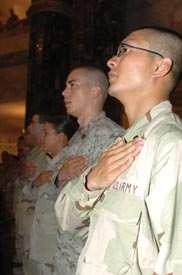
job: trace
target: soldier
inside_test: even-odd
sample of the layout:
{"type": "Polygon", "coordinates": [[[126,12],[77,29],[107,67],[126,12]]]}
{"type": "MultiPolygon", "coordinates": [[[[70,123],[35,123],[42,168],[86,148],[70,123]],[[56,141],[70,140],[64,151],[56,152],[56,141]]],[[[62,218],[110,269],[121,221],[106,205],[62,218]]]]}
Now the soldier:
{"type": "Polygon", "coordinates": [[[116,147],[112,148],[103,154],[99,160],[98,164],[75,181],[69,183],[70,187],[62,192],[56,212],[62,229],[73,233],[74,226],[81,217],[90,218],[89,236],[80,256],[77,274],[82,275],[112,275],[116,274],[135,275],[180,275],[182,268],[182,246],[181,239],[182,217],[181,213],[182,205],[182,126],[180,118],[172,112],[172,107],[169,101],[169,96],[181,79],[182,67],[182,36],[173,30],[159,26],[147,26],[131,32],[121,43],[116,54],[107,63],[110,69],[109,74],[110,87],[109,94],[115,97],[124,104],[129,123],[129,128],[124,135],[124,139],[127,143],[137,136],[145,138],[145,143],[141,151],[132,164],[125,172],[121,173],[121,167],[124,163],[121,152],[117,152],[116,147]]]}
{"type": "Polygon", "coordinates": [[[58,226],[55,214],[54,205],[57,195],[58,190],[51,181],[54,171],[59,167],[59,163],[64,156],[63,148],[67,147],[68,142],[77,129],[77,124],[69,118],[61,116],[53,116],[45,119],[43,126],[43,131],[41,138],[42,149],[49,155],[46,170],[40,172],[29,184],[24,187],[23,191],[28,199],[35,201],[35,212],[31,229],[30,246],[30,258],[35,261],[36,271],[36,275],[49,274],[53,274],[54,270],[53,261],[52,257],[55,249],[57,228],[58,226]]]}
{"type": "Polygon", "coordinates": [[[22,191],[23,187],[37,175],[39,171],[44,169],[48,166],[47,158],[45,153],[41,147],[41,138],[42,128],[43,122],[46,116],[41,114],[33,114],[30,124],[27,129],[28,133],[25,138],[27,143],[33,148],[26,156],[23,162],[21,170],[19,175],[16,181],[16,198],[15,207],[16,229],[16,248],[19,259],[23,264],[23,274],[36,275],[35,270],[35,266],[33,262],[29,257],[30,249],[30,231],[32,224],[34,213],[35,206],[35,202],[26,198],[22,191]]]}
{"type": "MultiPolygon", "coordinates": [[[[68,76],[66,82],[66,87],[63,92],[65,106],[68,114],[76,117],[79,125],[79,129],[74,135],[66,149],[66,153],[67,157],[62,166],[57,176],[56,184],[62,188],[66,185],[69,179],[76,178],[89,166],[94,164],[97,160],[100,154],[111,144],[115,141],[116,137],[124,135],[124,129],[108,118],[103,110],[103,108],[108,92],[108,80],[105,74],[101,70],[94,67],[84,67],[86,66],[73,69],[68,76]],[[75,173],[75,170],[81,161],[80,171],[75,173]],[[86,159],[80,159],[80,155],[84,156],[86,159]]],[[[55,274],[59,274],[66,275],[75,274],[78,258],[87,236],[89,220],[88,222],[87,218],[84,222],[79,224],[77,230],[77,234],[69,234],[69,232],[64,232],[60,227],[57,239],[57,247],[55,257],[54,256],[56,269],[55,274]]],[[[58,216],[62,210],[58,208],[57,212],[58,216]]],[[[134,144],[132,148],[136,148],[134,144]]]]}

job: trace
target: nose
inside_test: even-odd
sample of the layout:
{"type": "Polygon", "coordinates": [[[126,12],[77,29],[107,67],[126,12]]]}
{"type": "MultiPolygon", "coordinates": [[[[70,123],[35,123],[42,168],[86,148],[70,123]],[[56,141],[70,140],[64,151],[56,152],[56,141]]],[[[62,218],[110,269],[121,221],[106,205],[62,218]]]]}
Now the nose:
{"type": "Polygon", "coordinates": [[[45,135],[44,131],[42,129],[41,134],[41,138],[44,139],[45,135]]]}
{"type": "Polygon", "coordinates": [[[65,89],[61,92],[64,97],[65,94],[65,89]]]}
{"type": "Polygon", "coordinates": [[[62,92],[63,97],[65,97],[68,93],[68,91],[67,86],[62,92]]]}
{"type": "Polygon", "coordinates": [[[27,127],[27,132],[30,133],[31,133],[32,129],[32,123],[30,121],[30,123],[27,127]]]}
{"type": "Polygon", "coordinates": [[[43,143],[45,138],[45,134],[43,130],[42,129],[40,137],[41,143],[43,143]]]}
{"type": "Polygon", "coordinates": [[[116,56],[114,56],[107,61],[107,65],[110,69],[116,67],[118,62],[118,57],[116,56]]]}

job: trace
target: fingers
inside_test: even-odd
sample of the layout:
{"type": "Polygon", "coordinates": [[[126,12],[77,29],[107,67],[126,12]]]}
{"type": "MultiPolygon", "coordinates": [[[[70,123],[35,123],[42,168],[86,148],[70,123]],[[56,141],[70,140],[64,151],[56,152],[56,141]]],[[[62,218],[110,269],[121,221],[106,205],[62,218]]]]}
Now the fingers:
{"type": "Polygon", "coordinates": [[[45,171],[45,172],[41,174],[41,179],[44,181],[49,181],[52,177],[53,175],[53,171],[45,171]]]}
{"type": "MultiPolygon", "coordinates": [[[[108,168],[108,173],[112,174],[114,180],[116,178],[127,169],[129,168],[129,167],[133,162],[135,158],[140,152],[144,144],[144,140],[142,139],[137,139],[126,144],[120,143],[114,152],[111,153],[113,154],[109,156],[105,155],[105,161],[107,170],[108,168]]],[[[104,155],[103,157],[103,163],[104,161],[104,155]]]]}
{"type": "Polygon", "coordinates": [[[118,142],[118,143],[113,145],[109,150],[102,154],[101,158],[111,158],[111,161],[116,161],[120,159],[125,158],[126,161],[126,159],[125,157],[129,158],[129,157],[138,155],[138,154],[141,150],[144,144],[144,139],[139,138],[136,140],[134,140],[127,143],[125,143],[122,141],[118,142]]]}
{"type": "Polygon", "coordinates": [[[49,177],[53,175],[53,171],[52,170],[50,171],[45,171],[40,174],[45,177],[49,177]]]}
{"type": "MultiPolygon", "coordinates": [[[[133,162],[135,157],[139,154],[143,146],[144,142],[144,140],[139,140],[135,141],[132,141],[126,144],[121,143],[117,145],[118,146],[111,151],[102,156],[103,160],[103,162],[105,158],[106,165],[110,168],[108,169],[111,170],[120,169],[120,167],[127,163],[128,165],[132,163],[133,162]]],[[[124,165],[124,169],[126,169],[125,167],[124,165]]]]}
{"type": "Polygon", "coordinates": [[[39,186],[44,184],[50,181],[53,175],[53,171],[45,171],[43,172],[38,176],[37,177],[34,181],[34,186],[39,186]]]}
{"type": "Polygon", "coordinates": [[[75,156],[73,157],[72,157],[68,159],[65,161],[65,165],[69,167],[69,169],[73,169],[81,171],[82,169],[86,169],[85,168],[88,164],[88,158],[84,156],[75,156]]]}
{"type": "Polygon", "coordinates": [[[84,156],[71,156],[64,161],[63,165],[60,170],[58,174],[58,182],[61,183],[65,180],[68,180],[83,173],[88,165],[88,157],[84,156]]]}
{"type": "Polygon", "coordinates": [[[69,157],[65,160],[69,161],[67,160],[74,161],[79,161],[85,159],[83,160],[88,160],[88,157],[84,155],[77,155],[79,156],[75,155],[77,156],[74,155],[69,157]]]}
{"type": "Polygon", "coordinates": [[[107,151],[103,153],[99,159],[98,163],[88,175],[87,177],[88,181],[87,182],[87,186],[89,190],[93,190],[107,187],[111,185],[117,178],[117,177],[125,171],[131,165],[135,158],[140,152],[143,146],[144,142],[144,140],[140,138],[137,139],[127,143],[125,143],[121,141],[116,144],[112,145],[107,151]]]}

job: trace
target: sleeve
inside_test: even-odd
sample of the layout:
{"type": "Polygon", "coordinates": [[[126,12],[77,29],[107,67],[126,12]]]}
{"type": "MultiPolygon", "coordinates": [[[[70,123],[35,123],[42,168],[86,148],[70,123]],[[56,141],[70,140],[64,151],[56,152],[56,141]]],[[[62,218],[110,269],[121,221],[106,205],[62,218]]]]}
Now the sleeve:
{"type": "Polygon", "coordinates": [[[63,231],[67,231],[73,234],[77,234],[77,236],[82,237],[87,233],[88,229],[89,220],[89,216],[93,209],[95,204],[100,197],[104,190],[89,191],[85,188],[86,176],[91,169],[87,169],[82,175],[67,183],[67,185],[63,189],[58,198],[55,205],[55,210],[59,226],[60,226],[63,231]]]}
{"type": "Polygon", "coordinates": [[[151,188],[150,194],[146,199],[147,206],[156,239],[159,246],[159,250],[154,270],[158,274],[167,274],[180,275],[182,268],[182,237],[181,233],[182,227],[182,217],[181,213],[182,205],[182,139],[175,140],[161,147],[157,153],[157,156],[152,173],[151,188]]]}

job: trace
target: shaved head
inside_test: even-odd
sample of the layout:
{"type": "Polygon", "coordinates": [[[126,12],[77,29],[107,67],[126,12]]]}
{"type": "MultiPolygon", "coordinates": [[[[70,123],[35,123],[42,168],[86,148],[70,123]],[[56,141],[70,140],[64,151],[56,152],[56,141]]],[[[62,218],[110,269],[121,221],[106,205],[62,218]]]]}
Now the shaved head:
{"type": "Polygon", "coordinates": [[[157,26],[145,26],[135,30],[144,30],[144,38],[149,44],[151,50],[156,51],[163,55],[165,59],[166,58],[170,58],[172,61],[171,76],[171,80],[172,90],[176,87],[182,76],[182,35],[175,31],[168,28],[157,26]]]}
{"type": "Polygon", "coordinates": [[[103,100],[104,103],[108,95],[108,90],[109,84],[108,79],[105,73],[101,70],[93,66],[80,66],[82,67],[78,67],[75,69],[79,69],[83,70],[83,72],[86,78],[87,78],[87,82],[90,87],[94,87],[93,86],[97,87],[97,86],[101,88],[103,100]]]}

